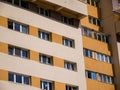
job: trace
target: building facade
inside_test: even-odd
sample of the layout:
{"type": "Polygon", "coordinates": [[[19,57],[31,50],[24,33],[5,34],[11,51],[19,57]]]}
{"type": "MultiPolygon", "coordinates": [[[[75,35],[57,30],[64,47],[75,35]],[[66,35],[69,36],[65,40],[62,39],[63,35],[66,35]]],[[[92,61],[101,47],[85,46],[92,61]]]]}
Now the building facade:
{"type": "Polygon", "coordinates": [[[119,5],[117,0],[101,0],[40,0],[0,0],[0,90],[46,90],[120,90],[119,82],[120,84],[120,74],[119,57],[120,53],[119,49],[120,47],[119,42],[119,16],[118,11],[119,5]]]}

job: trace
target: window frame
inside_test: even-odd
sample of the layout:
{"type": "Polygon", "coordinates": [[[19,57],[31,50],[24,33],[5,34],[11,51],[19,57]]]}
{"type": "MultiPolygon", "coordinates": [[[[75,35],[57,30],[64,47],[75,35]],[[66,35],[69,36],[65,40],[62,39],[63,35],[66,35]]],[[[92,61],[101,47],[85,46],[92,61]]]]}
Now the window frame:
{"type": "Polygon", "coordinates": [[[52,90],[53,90],[53,87],[54,87],[53,85],[54,85],[53,81],[45,80],[44,79],[40,80],[40,87],[41,89],[44,90],[44,86],[47,86],[48,89],[45,88],[45,90],[51,90],[50,87],[52,88],[52,90]],[[47,85],[44,85],[44,84],[47,84],[47,85]],[[51,86],[50,86],[51,85],[51,86]]]}
{"type": "Polygon", "coordinates": [[[19,83],[25,85],[31,85],[31,77],[27,75],[18,74],[18,73],[9,72],[8,75],[8,81],[15,83],[19,83]],[[17,81],[17,76],[20,76],[21,78],[21,82],[17,81]],[[10,80],[9,77],[10,74],[14,75],[13,76],[13,80],[10,80]],[[26,83],[25,81],[25,77],[28,77],[29,81],[26,83]]]}
{"type": "Polygon", "coordinates": [[[20,32],[25,34],[29,34],[29,26],[21,23],[19,22],[14,21],[9,19],[8,22],[8,28],[13,30],[14,31],[20,32]],[[19,25],[19,29],[18,31],[15,27],[17,26],[14,24],[18,24],[19,25]],[[12,29],[10,26],[9,28],[9,23],[12,23],[12,29]],[[23,30],[23,27],[26,28],[26,31],[23,30]]]}
{"type": "Polygon", "coordinates": [[[39,54],[39,61],[40,63],[49,65],[53,65],[53,57],[45,54],[39,54]],[[50,60],[50,64],[49,62],[50,60]],[[41,56],[42,56],[42,57],[41,58],[41,56]]]}
{"type": "Polygon", "coordinates": [[[75,41],[72,39],[66,37],[62,37],[62,43],[63,45],[68,47],[75,48],[75,41]]]}
{"type": "Polygon", "coordinates": [[[8,54],[11,55],[19,57],[26,59],[29,59],[29,50],[18,47],[9,45],[8,48],[8,54]],[[14,50],[19,49],[20,51],[20,55],[16,55],[16,51],[14,50]],[[27,52],[27,56],[25,57],[24,58],[23,51],[26,51],[27,52]],[[9,48],[12,48],[12,54],[9,53],[9,48]]]}
{"type": "Polygon", "coordinates": [[[42,30],[39,30],[38,33],[38,37],[43,40],[50,41],[51,41],[51,32],[46,31],[42,30]]]}
{"type": "Polygon", "coordinates": [[[64,68],[69,70],[76,71],[77,71],[77,64],[73,62],[67,61],[65,59],[64,64],[64,68]]]}
{"type": "Polygon", "coordinates": [[[79,90],[79,87],[78,86],[70,85],[66,85],[66,90],[79,90]]]}
{"type": "Polygon", "coordinates": [[[91,50],[84,48],[83,49],[83,55],[86,57],[94,59],[94,52],[91,50]]]}
{"type": "Polygon", "coordinates": [[[97,73],[92,71],[85,70],[85,74],[86,78],[92,79],[93,80],[97,80],[97,73]]]}

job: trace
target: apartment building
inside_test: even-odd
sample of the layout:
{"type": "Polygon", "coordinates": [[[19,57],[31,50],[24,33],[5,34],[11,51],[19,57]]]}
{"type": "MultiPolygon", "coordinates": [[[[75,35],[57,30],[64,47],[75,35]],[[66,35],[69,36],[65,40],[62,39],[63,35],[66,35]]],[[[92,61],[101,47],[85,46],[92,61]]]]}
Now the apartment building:
{"type": "MultiPolygon", "coordinates": [[[[102,9],[104,9],[104,7],[102,5],[104,2],[106,5],[110,3],[110,0],[87,0],[87,2],[88,16],[82,19],[81,18],[82,34],[84,58],[85,69],[86,79],[87,90],[115,90],[114,81],[113,63],[112,53],[110,47],[111,47],[110,42],[110,33],[109,35],[106,31],[105,33],[106,29],[105,27],[104,29],[102,17],[103,13],[102,9]]],[[[107,5],[106,8],[107,10],[107,5]]]]}
{"type": "Polygon", "coordinates": [[[119,17],[118,13],[116,16],[113,10],[113,1],[109,0],[0,0],[0,90],[46,90],[119,90],[119,76],[120,74],[118,69],[119,63],[118,64],[119,58],[119,49],[116,47],[120,46],[116,39],[116,36],[114,24],[114,19],[119,17]],[[110,15],[112,18],[108,19],[110,15]]]}
{"type": "Polygon", "coordinates": [[[102,19],[104,30],[104,32],[109,34],[110,36],[110,40],[112,55],[113,62],[114,76],[114,81],[116,88],[116,90],[120,90],[120,77],[119,79],[120,73],[120,33],[119,35],[120,29],[120,20],[119,22],[120,18],[120,13],[119,15],[120,11],[119,13],[120,9],[119,11],[120,0],[108,0],[104,1],[102,0],[101,3],[101,7],[105,7],[104,8],[104,9],[102,8],[102,19]]]}

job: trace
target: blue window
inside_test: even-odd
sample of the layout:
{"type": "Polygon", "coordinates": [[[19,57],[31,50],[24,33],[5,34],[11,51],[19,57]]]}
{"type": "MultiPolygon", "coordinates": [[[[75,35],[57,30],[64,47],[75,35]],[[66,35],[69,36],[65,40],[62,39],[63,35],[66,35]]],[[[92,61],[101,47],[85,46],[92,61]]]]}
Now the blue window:
{"type": "Polygon", "coordinates": [[[8,76],[8,80],[10,81],[14,81],[14,74],[13,73],[9,73],[8,76]]]}
{"type": "Polygon", "coordinates": [[[72,63],[72,62],[65,61],[64,64],[64,68],[68,69],[69,70],[73,70],[73,71],[77,70],[77,66],[76,63],[72,63]]]}
{"type": "Polygon", "coordinates": [[[13,48],[11,47],[8,48],[8,53],[9,55],[13,55],[13,48]]]}
{"type": "Polygon", "coordinates": [[[28,58],[28,51],[24,50],[22,50],[22,57],[24,58],[28,58]]]}
{"type": "Polygon", "coordinates": [[[90,74],[92,75],[92,79],[95,80],[96,80],[96,74],[97,73],[93,72],[90,74]]]}
{"type": "Polygon", "coordinates": [[[74,44],[74,40],[66,38],[63,38],[63,45],[70,47],[74,47],[75,45],[74,44]]]}
{"type": "Polygon", "coordinates": [[[28,76],[24,76],[24,84],[25,84],[29,85],[30,83],[30,78],[28,76]]]}
{"type": "Polygon", "coordinates": [[[41,54],[39,57],[40,62],[46,64],[52,65],[52,57],[50,56],[45,55],[41,54]]]}
{"type": "Polygon", "coordinates": [[[9,20],[8,23],[8,28],[13,30],[27,34],[28,32],[28,26],[20,23],[9,20]]]}
{"type": "Polygon", "coordinates": [[[50,41],[50,33],[48,32],[39,31],[38,33],[39,37],[40,38],[45,40],[50,41]]]}
{"type": "Polygon", "coordinates": [[[86,70],[85,73],[86,77],[92,79],[92,80],[96,80],[96,72],[86,70]]]}
{"type": "Polygon", "coordinates": [[[46,81],[42,80],[41,83],[41,89],[44,90],[53,90],[53,85],[51,81],[46,81]]]}
{"type": "Polygon", "coordinates": [[[15,25],[15,30],[20,32],[20,24],[17,23],[13,24],[15,25]]]}
{"type": "Polygon", "coordinates": [[[83,49],[84,56],[91,58],[94,58],[93,52],[92,51],[87,49],[83,49]]]}
{"type": "Polygon", "coordinates": [[[18,83],[22,83],[22,76],[20,75],[16,75],[16,82],[18,83]]]}
{"type": "Polygon", "coordinates": [[[73,86],[67,85],[66,88],[66,90],[78,90],[78,86],[73,86]]]}
{"type": "Polygon", "coordinates": [[[17,47],[11,46],[9,46],[8,51],[9,55],[13,55],[24,58],[29,58],[29,55],[28,57],[29,53],[28,50],[22,49],[17,47]]]}
{"type": "Polygon", "coordinates": [[[8,77],[9,81],[11,81],[15,83],[19,83],[23,84],[30,85],[30,76],[27,76],[13,73],[9,72],[8,77]]]}
{"type": "Polygon", "coordinates": [[[28,33],[28,27],[24,25],[21,25],[22,29],[23,34],[24,33],[28,33]]]}

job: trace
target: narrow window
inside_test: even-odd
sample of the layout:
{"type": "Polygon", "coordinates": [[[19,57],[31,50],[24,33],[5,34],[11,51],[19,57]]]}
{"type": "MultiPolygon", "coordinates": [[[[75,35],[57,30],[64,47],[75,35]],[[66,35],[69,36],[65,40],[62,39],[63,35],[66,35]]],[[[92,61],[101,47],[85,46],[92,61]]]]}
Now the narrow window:
{"type": "Polygon", "coordinates": [[[38,34],[39,38],[49,41],[50,41],[51,36],[49,32],[39,31],[38,34]]]}
{"type": "Polygon", "coordinates": [[[78,90],[78,87],[76,86],[66,85],[66,90],[78,90]]]}
{"type": "Polygon", "coordinates": [[[53,90],[53,82],[51,81],[41,80],[41,89],[44,90],[53,90]]]}
{"type": "Polygon", "coordinates": [[[63,40],[63,45],[70,47],[74,47],[74,40],[70,39],[64,37],[63,40]]]}
{"type": "Polygon", "coordinates": [[[76,71],[77,68],[76,63],[72,63],[72,62],[65,61],[64,64],[64,66],[66,69],[76,71]]]}
{"type": "Polygon", "coordinates": [[[20,23],[9,20],[8,21],[8,28],[22,33],[28,34],[28,26],[20,23]]]}
{"type": "Polygon", "coordinates": [[[41,54],[40,53],[39,58],[40,62],[45,64],[52,65],[53,59],[52,61],[52,57],[47,55],[41,54]]]}
{"type": "Polygon", "coordinates": [[[30,76],[23,75],[9,72],[8,75],[8,80],[14,82],[15,83],[19,83],[23,84],[30,85],[30,76]]]}

